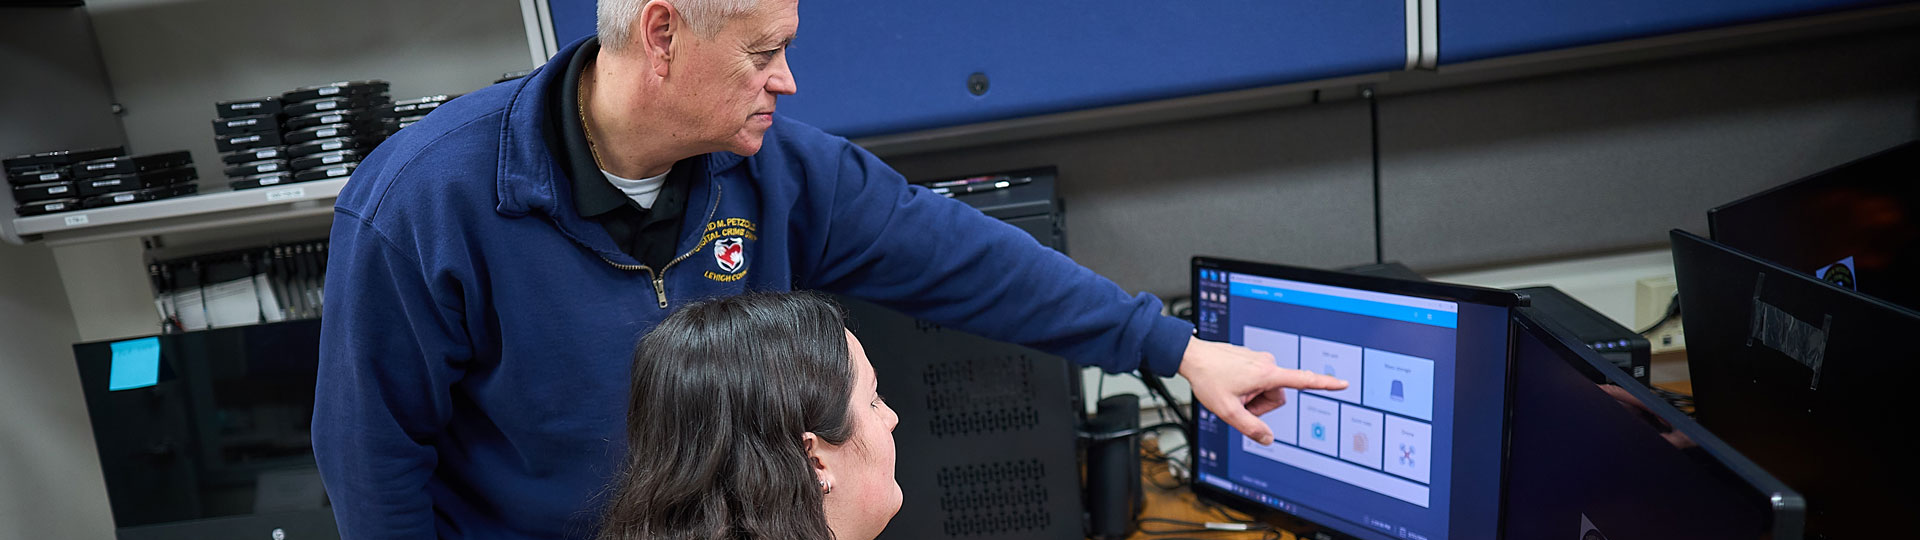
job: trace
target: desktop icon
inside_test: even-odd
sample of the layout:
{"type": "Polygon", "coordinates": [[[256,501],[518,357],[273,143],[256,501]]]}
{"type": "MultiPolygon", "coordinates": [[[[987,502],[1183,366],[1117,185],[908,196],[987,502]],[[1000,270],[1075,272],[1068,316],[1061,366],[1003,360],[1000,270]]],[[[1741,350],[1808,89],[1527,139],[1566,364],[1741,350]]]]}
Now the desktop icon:
{"type": "Polygon", "coordinates": [[[1404,388],[1404,383],[1400,380],[1391,380],[1389,396],[1393,401],[1405,401],[1404,388]]]}
{"type": "Polygon", "coordinates": [[[1320,422],[1314,422],[1311,427],[1311,434],[1314,439],[1323,441],[1326,440],[1326,429],[1320,422]]]}
{"type": "Polygon", "coordinates": [[[1401,455],[1398,459],[1400,464],[1411,467],[1415,466],[1414,455],[1416,453],[1414,447],[1406,444],[1400,444],[1399,448],[1401,455]]]}
{"type": "Polygon", "coordinates": [[[1352,447],[1354,452],[1361,453],[1365,453],[1368,447],[1368,443],[1366,435],[1362,433],[1356,433],[1352,439],[1352,447]]]}

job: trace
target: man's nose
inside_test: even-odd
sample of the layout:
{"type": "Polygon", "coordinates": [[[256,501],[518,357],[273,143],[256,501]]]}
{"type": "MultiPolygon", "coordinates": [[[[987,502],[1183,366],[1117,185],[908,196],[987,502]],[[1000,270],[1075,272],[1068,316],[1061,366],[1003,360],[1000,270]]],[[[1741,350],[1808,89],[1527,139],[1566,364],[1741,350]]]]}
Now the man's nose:
{"type": "Polygon", "coordinates": [[[787,54],[783,51],[776,60],[778,62],[775,72],[769,79],[767,85],[767,91],[779,95],[791,95],[797,93],[797,85],[787,60],[787,54]]]}

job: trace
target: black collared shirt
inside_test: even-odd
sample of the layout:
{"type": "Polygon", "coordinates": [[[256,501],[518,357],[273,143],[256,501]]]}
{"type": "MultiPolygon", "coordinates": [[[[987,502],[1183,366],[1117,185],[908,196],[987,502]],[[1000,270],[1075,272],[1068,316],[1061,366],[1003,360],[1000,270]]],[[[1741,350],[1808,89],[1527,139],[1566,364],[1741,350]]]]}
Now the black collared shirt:
{"type": "Polygon", "coordinates": [[[698,163],[697,158],[688,158],[673,165],[650,210],[641,207],[608,180],[595,161],[582,124],[578,99],[580,75],[600,48],[596,37],[581,46],[569,61],[566,74],[558,79],[559,88],[550,104],[550,117],[554,120],[548,131],[548,143],[564,173],[571,181],[574,206],[581,216],[601,224],[624,252],[660,273],[677,255],[676,244],[681,232],[688,188],[698,163]]]}

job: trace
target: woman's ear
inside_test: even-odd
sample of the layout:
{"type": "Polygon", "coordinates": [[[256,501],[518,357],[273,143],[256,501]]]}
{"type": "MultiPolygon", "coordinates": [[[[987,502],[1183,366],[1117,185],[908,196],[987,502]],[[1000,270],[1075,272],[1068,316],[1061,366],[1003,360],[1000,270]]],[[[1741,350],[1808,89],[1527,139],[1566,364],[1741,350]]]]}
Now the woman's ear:
{"type": "Polygon", "coordinates": [[[803,436],[803,445],[809,470],[813,472],[817,483],[823,492],[830,492],[833,480],[831,471],[828,470],[827,460],[822,458],[831,452],[832,446],[819,439],[817,435],[811,432],[805,432],[803,436]]]}

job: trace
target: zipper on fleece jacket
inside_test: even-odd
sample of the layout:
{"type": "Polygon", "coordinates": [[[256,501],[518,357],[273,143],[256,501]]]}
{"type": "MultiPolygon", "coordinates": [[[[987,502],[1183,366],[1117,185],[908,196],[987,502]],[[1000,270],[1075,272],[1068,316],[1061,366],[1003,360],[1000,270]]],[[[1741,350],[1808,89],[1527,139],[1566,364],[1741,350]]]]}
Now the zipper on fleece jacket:
{"type": "MultiPolygon", "coordinates": [[[[652,284],[657,297],[658,304],[661,309],[666,309],[669,305],[667,294],[664,283],[665,272],[672,267],[700,250],[702,246],[696,245],[686,252],[672,260],[657,271],[646,265],[630,265],[614,262],[604,256],[600,257],[603,261],[616,268],[629,271],[642,271],[646,272],[652,284]]],[[[723,190],[719,182],[709,179],[713,186],[714,194],[707,217],[699,223],[703,225],[711,221],[717,210],[723,190]]],[[[696,234],[701,233],[697,229],[696,234]]]]}

